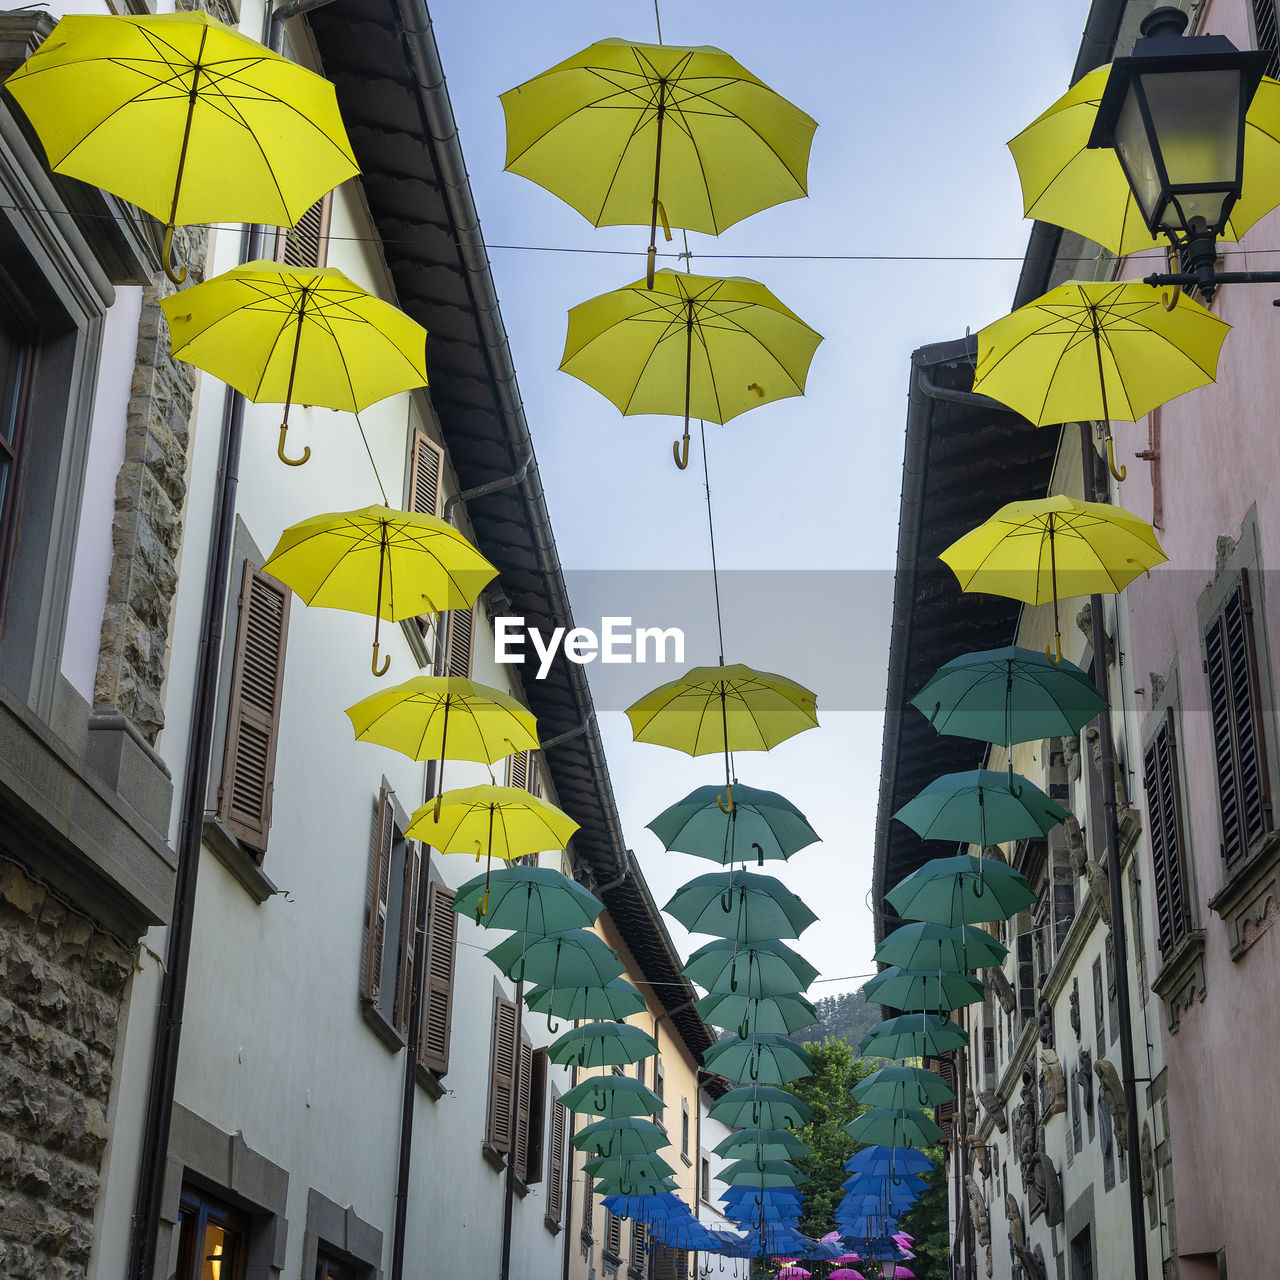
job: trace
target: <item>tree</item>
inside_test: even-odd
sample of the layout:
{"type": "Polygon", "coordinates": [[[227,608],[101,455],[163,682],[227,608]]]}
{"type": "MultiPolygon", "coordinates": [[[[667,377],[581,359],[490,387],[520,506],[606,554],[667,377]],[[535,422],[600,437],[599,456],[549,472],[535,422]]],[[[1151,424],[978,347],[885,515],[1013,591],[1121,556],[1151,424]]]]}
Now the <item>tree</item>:
{"type": "Polygon", "coordinates": [[[913,1236],[912,1249],[917,1258],[909,1266],[921,1277],[946,1277],[949,1273],[950,1235],[944,1149],[940,1146],[927,1149],[926,1153],[934,1163],[934,1168],[923,1175],[927,1188],[911,1211],[900,1220],[900,1228],[913,1236]]]}
{"type": "Polygon", "coordinates": [[[820,998],[814,1003],[819,1017],[816,1025],[792,1034],[792,1038],[798,1041],[833,1039],[843,1039],[856,1051],[858,1043],[881,1019],[880,1006],[867,1002],[862,989],[820,998]]]}

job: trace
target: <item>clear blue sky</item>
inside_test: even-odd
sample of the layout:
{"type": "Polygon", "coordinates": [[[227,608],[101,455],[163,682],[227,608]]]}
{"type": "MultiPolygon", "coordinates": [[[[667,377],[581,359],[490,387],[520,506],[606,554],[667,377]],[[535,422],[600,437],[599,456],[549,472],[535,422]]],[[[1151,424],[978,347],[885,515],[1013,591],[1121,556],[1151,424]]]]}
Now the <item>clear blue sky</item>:
{"type": "MultiPolygon", "coordinates": [[[[811,367],[807,396],[763,407],[707,432],[721,564],[728,567],[726,659],[781,670],[818,690],[822,728],[738,763],[742,780],[785,793],[806,812],[826,842],[796,856],[779,873],[821,916],[798,944],[828,980],[810,990],[814,997],[858,985],[848,978],[871,971],[872,927],[868,906],[909,363],[915,347],[958,337],[1008,310],[1028,232],[1006,142],[1066,88],[1088,8],[1088,0],[880,3],[816,0],[767,5],[754,0],[669,0],[661,8],[666,43],[718,45],[819,121],[810,164],[810,198],[767,210],[715,237],[690,235],[694,272],[758,278],[825,337],[811,367]],[[832,262],[767,257],[826,253],[1011,260],[832,262]],[[786,575],[811,570],[814,602],[781,589],[786,575]]],[[[642,276],[648,227],[595,229],[545,190],[502,170],[505,146],[499,94],[600,38],[656,39],[652,0],[439,1],[432,16],[477,203],[489,245],[541,245],[634,250],[635,258],[491,249],[493,268],[559,548],[580,625],[597,626],[607,580],[583,570],[704,570],[709,562],[699,462],[679,474],[669,456],[679,421],[622,416],[594,391],[558,370],[569,307],[642,276]]],[[[664,852],[643,824],[695,786],[719,779],[716,757],[690,758],[632,741],[615,687],[598,683],[592,669],[612,776],[629,842],[639,855],[658,901],[710,864],[664,852]]],[[[691,664],[716,661],[705,629],[687,655],[691,664]]],[[[674,675],[673,668],[648,668],[655,685],[674,675]]]]}

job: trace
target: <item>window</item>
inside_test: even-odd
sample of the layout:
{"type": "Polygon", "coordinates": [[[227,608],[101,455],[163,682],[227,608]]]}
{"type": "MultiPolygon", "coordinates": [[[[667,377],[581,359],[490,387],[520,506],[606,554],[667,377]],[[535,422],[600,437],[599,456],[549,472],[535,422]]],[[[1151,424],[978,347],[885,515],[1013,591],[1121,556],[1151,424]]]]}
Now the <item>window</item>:
{"type": "Polygon", "coordinates": [[[181,1193],[178,1224],[174,1232],[169,1274],[173,1280],[243,1280],[245,1272],[245,1256],[248,1238],[249,1220],[246,1214],[221,1203],[190,1187],[184,1187],[181,1193]]]}
{"type": "MultiPolygon", "coordinates": [[[[441,513],[441,482],[444,459],[444,450],[420,429],[415,429],[412,437],[408,473],[408,488],[406,509],[411,512],[439,517],[441,513]]],[[[428,654],[434,659],[434,646],[439,635],[439,615],[430,613],[421,615],[417,619],[418,627],[424,637],[429,637],[427,644],[428,654]]]]}
{"type": "Polygon", "coordinates": [[[524,1132],[519,1135],[517,1174],[527,1185],[542,1181],[543,1147],[546,1116],[545,1109],[547,1069],[547,1052],[541,1049],[535,1052],[526,1040],[522,1045],[520,1089],[520,1114],[524,1132]]]}
{"type": "Polygon", "coordinates": [[[583,1234],[589,1242],[593,1237],[594,1215],[594,1198],[592,1192],[592,1182],[590,1176],[584,1173],[583,1178],[584,1187],[583,1192],[582,1222],[581,1228],[583,1234]]]}
{"type": "Polygon", "coordinates": [[[328,192],[309,208],[292,228],[281,227],[277,229],[274,253],[274,260],[286,266],[301,268],[318,268],[326,265],[332,202],[332,192],[328,192]]]}
{"type": "Polygon", "coordinates": [[[643,1276],[645,1267],[645,1251],[647,1239],[647,1224],[642,1221],[632,1221],[631,1240],[628,1270],[629,1274],[634,1277],[643,1276]]]}
{"type": "Polygon", "coordinates": [[[1262,728],[1258,668],[1249,573],[1241,569],[1237,580],[1207,625],[1204,634],[1205,671],[1207,677],[1214,742],[1214,760],[1219,792],[1223,858],[1229,868],[1246,855],[1255,841],[1272,827],[1272,808],[1262,728]]]}
{"type": "Polygon", "coordinates": [[[248,560],[244,564],[230,689],[226,741],[221,782],[217,794],[217,816],[241,845],[260,856],[265,852],[270,821],[291,592],[248,560]]]}
{"type": "Polygon", "coordinates": [[[681,1154],[687,1162],[689,1158],[690,1128],[690,1113],[687,1099],[682,1098],[681,1103],[682,1112],[681,1117],[681,1154]]]}
{"type": "MultiPolygon", "coordinates": [[[[925,1065],[941,1077],[947,1085],[957,1092],[956,1065],[953,1057],[949,1054],[945,1056],[926,1060],[925,1065]]],[[[947,1139],[952,1121],[955,1114],[955,1101],[940,1103],[934,1110],[934,1122],[944,1130],[944,1141],[947,1139]]]]}
{"type": "Polygon", "coordinates": [[[406,840],[402,832],[407,821],[397,810],[393,793],[384,785],[375,806],[370,851],[362,988],[366,1008],[379,1016],[374,1025],[385,1024],[402,1040],[408,1033],[414,951],[414,909],[417,898],[421,868],[421,852],[416,842],[406,840]]]}
{"type": "Polygon", "coordinates": [[[454,976],[456,952],[457,914],[451,909],[456,893],[438,881],[430,884],[426,932],[426,958],[423,1008],[420,1028],[419,1057],[423,1065],[440,1076],[446,1075],[449,1067],[454,976]]]}
{"type": "Polygon", "coordinates": [[[699,1182],[701,1198],[705,1201],[711,1201],[711,1164],[708,1156],[703,1153],[700,1157],[700,1177],[699,1182]]]}
{"type": "MultiPolygon", "coordinates": [[[[664,1094],[665,1078],[664,1068],[660,1060],[654,1059],[654,1073],[653,1090],[659,1098],[665,1100],[664,1094]]],[[[665,1130],[665,1106],[652,1116],[654,1122],[665,1130]]]]}
{"type": "Polygon", "coordinates": [[[642,1058],[636,1062],[636,1079],[642,1085],[644,1085],[646,1076],[645,1067],[646,1060],[642,1058]]]}
{"type": "Polygon", "coordinates": [[[990,1077],[996,1074],[996,1060],[995,1031],[992,1026],[984,1024],[982,1031],[982,1065],[984,1077],[990,1077]]]}
{"type": "Polygon", "coordinates": [[[553,1091],[549,1102],[551,1115],[547,1170],[547,1205],[545,1219],[547,1226],[555,1231],[559,1229],[564,1211],[564,1191],[567,1124],[567,1111],[553,1091]]]}
{"type": "Polygon", "coordinates": [[[605,1256],[617,1262],[621,1258],[622,1236],[622,1219],[611,1212],[606,1211],[606,1231],[603,1249],[605,1256]]]}
{"type": "Polygon", "coordinates": [[[1093,1280],[1093,1255],[1090,1229],[1086,1227],[1070,1241],[1071,1280],[1093,1280]]]}
{"type": "Polygon", "coordinates": [[[322,1247],[318,1252],[314,1276],[315,1280],[364,1280],[369,1274],[369,1268],[339,1259],[322,1247]]]}
{"type": "Polygon", "coordinates": [[[514,1094],[514,1077],[518,1048],[516,1032],[518,1010],[516,1004],[500,996],[495,998],[491,1052],[489,1103],[486,1142],[494,1151],[505,1153],[510,1152],[512,1144],[512,1114],[514,1094]]]}
{"type": "Polygon", "coordinates": [[[22,463],[32,375],[35,362],[35,351],[24,341],[22,328],[6,306],[0,313],[3,319],[0,323],[0,598],[7,579],[12,545],[21,502],[22,482],[22,463]]]}
{"type": "Polygon", "coordinates": [[[1017,1006],[1020,1017],[1024,1020],[1035,1018],[1036,1010],[1035,968],[1032,931],[1025,930],[1017,936],[1016,949],[1017,1006]]]}

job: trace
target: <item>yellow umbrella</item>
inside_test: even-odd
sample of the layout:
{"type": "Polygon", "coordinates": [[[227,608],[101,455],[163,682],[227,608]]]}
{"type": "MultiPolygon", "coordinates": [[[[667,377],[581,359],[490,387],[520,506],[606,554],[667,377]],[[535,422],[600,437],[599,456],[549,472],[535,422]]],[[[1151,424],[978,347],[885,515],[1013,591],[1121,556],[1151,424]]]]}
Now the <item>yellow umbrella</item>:
{"type": "Polygon", "coordinates": [[[371,295],[335,268],[305,269],[258,259],[161,301],[170,327],[174,354],[230,384],[252,401],[285,404],[277,455],[288,465],[303,465],[311,455],[309,446],[298,460],[284,454],[290,406],[294,401],[357,413],[368,405],[396,393],[428,384],[425,362],[426,330],[397,308],[371,295]]]}
{"type": "Polygon", "coordinates": [[[684,676],[647,693],[626,710],[635,740],[666,746],[695,756],[724,751],[727,801],[717,798],[723,812],[732,811],[730,752],[744,750],[767,750],[796,734],[817,726],[815,694],[791,679],[738,664],[691,668],[684,676]]]}
{"type": "Polygon", "coordinates": [[[1214,381],[1220,349],[1231,326],[1186,296],[1168,310],[1161,304],[1160,290],[1137,281],[1102,283],[1070,281],[979,331],[974,388],[1008,405],[1037,425],[1099,419],[1106,424],[1108,460],[1115,479],[1124,480],[1125,469],[1116,467],[1110,424],[1112,417],[1132,421],[1184,393],[1214,381]]]}
{"type": "Polygon", "coordinates": [[[1079,501],[1059,494],[1045,498],[1008,504],[942,552],[940,557],[954,572],[963,591],[997,595],[1037,605],[1053,602],[1057,656],[1046,647],[1046,653],[1054,662],[1061,660],[1061,640],[1057,600],[1081,595],[1118,593],[1138,576],[1167,559],[1151,526],[1138,516],[1109,504],[1079,501]]]}
{"type": "Polygon", "coordinates": [[[623,414],[684,414],[683,441],[673,447],[678,467],[687,467],[690,415],[721,424],[766,401],[803,394],[807,370],[821,337],[758,282],[740,278],[705,277],[666,270],[657,272],[651,288],[641,281],[582,303],[570,310],[565,349],[560,368],[587,383],[614,403],[623,414]]]}
{"type": "Polygon", "coordinates": [[[470,606],[498,572],[459,531],[433,515],[399,511],[376,505],[359,510],[318,515],[287,528],[263,568],[293,590],[306,604],[370,614],[375,617],[372,669],[377,677],[386,673],[390,658],[379,668],[379,623],[470,606]]]}
{"type": "Polygon", "coordinates": [[[596,43],[501,96],[507,127],[506,169],[532,180],[563,199],[596,226],[650,224],[648,280],[653,280],[657,225],[672,226],[713,234],[762,209],[806,195],[807,165],[815,122],[718,48],[636,43],[610,38],[596,43]]]}
{"type": "MultiPolygon", "coordinates": [[[[1008,144],[1018,169],[1026,216],[1069,228],[1120,256],[1156,247],[1160,243],[1150,234],[1113,148],[1087,148],[1111,66],[1104,66],[1087,74],[1008,144]]],[[[1280,82],[1263,77],[1246,116],[1243,160],[1244,186],[1221,238],[1237,242],[1258,219],[1280,204],[1280,82]]]]}
{"type": "Polygon", "coordinates": [[[170,262],[173,231],[176,225],[229,221],[291,226],[325,193],[359,172],[341,121],[332,84],[198,10],[143,17],[74,15],[62,18],[53,32],[6,83],[36,129],[53,170],[96,185],[136,204],[165,223],[164,269],[177,284],[186,278],[185,268],[176,275],[170,262]]]}

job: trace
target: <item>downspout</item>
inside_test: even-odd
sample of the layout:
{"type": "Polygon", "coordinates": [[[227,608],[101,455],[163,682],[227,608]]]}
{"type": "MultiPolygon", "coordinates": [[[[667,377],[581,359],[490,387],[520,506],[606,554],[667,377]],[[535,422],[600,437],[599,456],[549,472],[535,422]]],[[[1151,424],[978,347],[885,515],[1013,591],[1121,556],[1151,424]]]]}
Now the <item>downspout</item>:
{"type": "MultiPolygon", "coordinates": [[[[576,1113],[567,1111],[567,1130],[565,1158],[566,1162],[565,1176],[566,1180],[564,1230],[565,1237],[563,1250],[562,1273],[562,1280],[569,1280],[573,1219],[573,1189],[576,1182],[573,1139],[576,1125],[576,1113]]],[[[578,1068],[575,1064],[571,1069],[571,1088],[578,1084],[578,1068]]]]}
{"type": "Polygon", "coordinates": [[[515,1048],[512,1078],[511,1132],[510,1149],[507,1155],[504,1185],[504,1203],[501,1259],[499,1276],[501,1280],[509,1280],[513,1232],[513,1220],[519,1121],[519,1104],[521,1085],[521,1045],[524,984],[523,978],[516,983],[515,998],[516,1007],[515,1048]]]}

